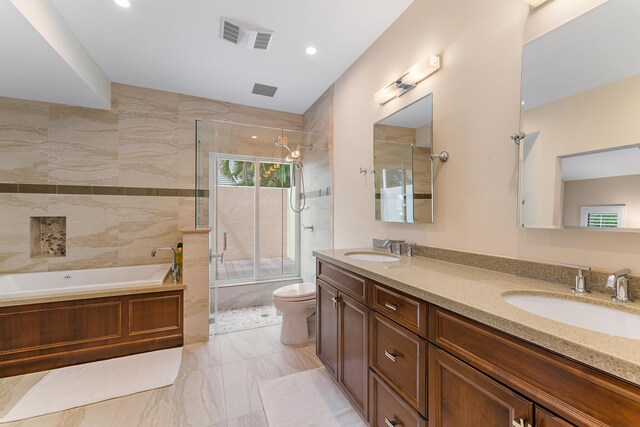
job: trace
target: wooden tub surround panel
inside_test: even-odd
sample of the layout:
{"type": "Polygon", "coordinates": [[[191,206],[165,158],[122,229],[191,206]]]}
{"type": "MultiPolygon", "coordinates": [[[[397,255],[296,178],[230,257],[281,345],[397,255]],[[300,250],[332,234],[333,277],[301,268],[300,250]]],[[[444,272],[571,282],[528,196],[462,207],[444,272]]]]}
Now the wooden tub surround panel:
{"type": "Polygon", "coordinates": [[[183,345],[183,290],[174,291],[127,295],[89,299],[0,307],[0,378],[51,369],[66,366],[183,345]]]}

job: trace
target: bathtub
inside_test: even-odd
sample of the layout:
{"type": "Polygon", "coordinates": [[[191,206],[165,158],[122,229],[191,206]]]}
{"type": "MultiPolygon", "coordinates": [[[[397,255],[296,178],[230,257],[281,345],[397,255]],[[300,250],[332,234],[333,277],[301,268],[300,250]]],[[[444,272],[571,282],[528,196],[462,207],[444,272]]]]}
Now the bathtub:
{"type": "Polygon", "coordinates": [[[0,275],[0,299],[26,298],[30,297],[67,294],[82,292],[88,292],[129,287],[154,286],[162,285],[164,280],[171,268],[171,264],[148,265],[106,268],[49,272],[21,273],[0,275]]]}

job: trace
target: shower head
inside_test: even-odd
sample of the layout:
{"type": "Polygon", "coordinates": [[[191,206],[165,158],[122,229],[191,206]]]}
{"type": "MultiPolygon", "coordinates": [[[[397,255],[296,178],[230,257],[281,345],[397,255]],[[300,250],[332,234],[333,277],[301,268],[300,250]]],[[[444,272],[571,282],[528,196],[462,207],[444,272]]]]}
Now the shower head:
{"type": "Polygon", "coordinates": [[[289,152],[291,156],[292,152],[292,151],[286,142],[286,138],[280,137],[276,137],[274,140],[274,145],[286,148],[289,152]]]}

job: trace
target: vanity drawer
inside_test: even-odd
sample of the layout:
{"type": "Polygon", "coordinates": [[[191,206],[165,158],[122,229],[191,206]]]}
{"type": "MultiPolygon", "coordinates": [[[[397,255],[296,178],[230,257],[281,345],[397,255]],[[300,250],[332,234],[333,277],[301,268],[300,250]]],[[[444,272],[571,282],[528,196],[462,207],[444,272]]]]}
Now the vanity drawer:
{"type": "Polygon", "coordinates": [[[395,426],[410,427],[426,427],[426,420],[422,417],[384,382],[381,378],[372,371],[370,374],[370,405],[369,422],[372,427],[391,427],[395,426]]]}
{"type": "Polygon", "coordinates": [[[427,363],[427,342],[375,312],[371,319],[371,337],[370,366],[381,377],[402,397],[421,414],[425,415],[427,402],[426,396],[427,386],[427,375],[426,371],[427,363]]]}
{"type": "Polygon", "coordinates": [[[388,289],[375,283],[372,290],[372,299],[371,304],[372,308],[404,326],[408,329],[425,338],[427,337],[427,322],[428,314],[427,310],[428,304],[420,299],[410,296],[388,289]]]}
{"type": "Polygon", "coordinates": [[[341,268],[325,262],[321,260],[317,260],[317,277],[322,280],[358,300],[359,302],[366,303],[367,299],[367,286],[366,279],[341,268]]]}
{"type": "Polygon", "coordinates": [[[431,305],[429,318],[430,341],[488,375],[550,410],[572,423],[583,426],[640,426],[640,387],[634,385],[562,356],[441,308],[431,305]]]}

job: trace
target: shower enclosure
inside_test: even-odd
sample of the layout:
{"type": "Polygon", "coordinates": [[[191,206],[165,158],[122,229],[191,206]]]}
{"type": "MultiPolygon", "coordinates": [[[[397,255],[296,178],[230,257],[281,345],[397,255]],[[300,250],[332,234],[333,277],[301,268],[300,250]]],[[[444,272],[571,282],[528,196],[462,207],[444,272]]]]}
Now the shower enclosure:
{"type": "Polygon", "coordinates": [[[333,247],[330,226],[330,179],[328,169],[328,135],[216,121],[196,121],[196,227],[210,229],[210,312],[213,332],[220,333],[278,323],[280,319],[271,302],[272,291],[286,284],[312,280],[316,273],[311,251],[333,247]]]}

